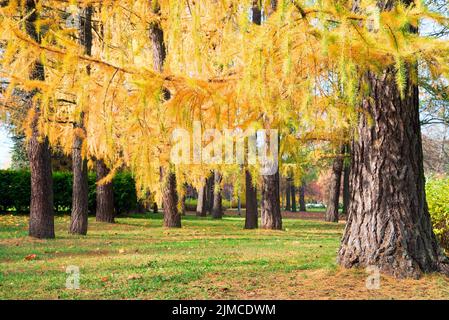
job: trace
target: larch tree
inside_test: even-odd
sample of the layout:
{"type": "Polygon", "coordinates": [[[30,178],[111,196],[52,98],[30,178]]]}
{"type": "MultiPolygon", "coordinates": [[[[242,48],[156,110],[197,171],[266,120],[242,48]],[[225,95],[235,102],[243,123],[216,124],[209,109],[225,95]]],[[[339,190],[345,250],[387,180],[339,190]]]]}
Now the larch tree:
{"type": "MultiPolygon", "coordinates": [[[[111,179],[108,179],[111,173],[104,156],[97,157],[93,156],[93,164],[96,176],[96,195],[95,216],[97,222],[108,223],[115,223],[115,215],[120,213],[115,213],[114,202],[114,196],[113,183],[111,179]]],[[[100,20],[100,23],[95,27],[97,27],[100,38],[104,39],[105,35],[104,28],[104,21],[100,20]]],[[[104,8],[100,3],[98,6],[99,16],[104,12],[104,8]]],[[[103,42],[99,47],[106,46],[103,42]]],[[[90,6],[93,7],[94,3],[90,6]]]]}
{"type": "MultiPolygon", "coordinates": [[[[280,204],[280,180],[279,167],[274,174],[266,175],[262,175],[261,198],[261,227],[264,229],[282,230],[282,220],[280,204]]],[[[271,0],[269,7],[273,13],[277,8],[277,0],[271,0]]]]}
{"type": "MultiPolygon", "coordinates": [[[[69,233],[76,234],[86,235],[88,228],[88,168],[86,155],[85,151],[84,138],[86,134],[85,125],[85,112],[80,110],[79,118],[74,125],[75,130],[72,151],[73,188],[72,199],[71,221],[69,229],[69,233]]],[[[84,47],[84,54],[91,56],[92,50],[92,23],[93,7],[90,5],[80,9],[79,18],[79,41],[81,46],[84,47]]],[[[86,66],[86,73],[89,73],[90,66],[86,66]]]]}
{"type": "MultiPolygon", "coordinates": [[[[164,227],[171,228],[181,228],[181,216],[178,210],[178,199],[176,175],[171,169],[170,167],[161,167],[162,200],[164,215],[164,227]]],[[[149,36],[152,43],[153,51],[153,65],[155,70],[159,72],[163,71],[164,64],[166,57],[166,46],[164,40],[164,32],[159,22],[151,22],[149,28],[149,36]]],[[[161,10],[159,2],[156,0],[150,2],[151,8],[154,14],[160,14],[160,10],[161,10]]],[[[162,99],[170,100],[170,92],[163,87],[160,93],[162,99]]]]}
{"type": "MultiPolygon", "coordinates": [[[[357,130],[358,139],[354,139],[352,146],[353,158],[350,175],[351,185],[351,200],[348,210],[348,219],[337,262],[346,267],[376,266],[383,272],[399,278],[409,277],[418,278],[424,272],[449,271],[449,261],[443,253],[433,232],[426,201],[421,134],[419,119],[419,90],[416,82],[417,74],[416,62],[397,61],[396,65],[385,65],[380,73],[367,72],[363,80],[368,85],[369,95],[362,101],[357,130]]],[[[398,7],[399,0],[378,3],[380,11],[391,11],[398,7]]],[[[417,26],[406,23],[404,33],[417,34],[417,26]]],[[[415,6],[414,1],[407,0],[402,2],[406,6],[415,6]]],[[[359,3],[354,2],[354,11],[360,10],[359,3]]]]}
{"type": "MultiPolygon", "coordinates": [[[[31,200],[30,207],[29,236],[43,239],[55,237],[54,224],[53,187],[51,160],[51,153],[48,138],[42,135],[39,129],[39,123],[41,110],[40,106],[41,100],[39,90],[35,89],[28,94],[30,107],[29,115],[31,118],[31,122],[30,126],[31,134],[28,145],[28,157],[30,162],[31,182],[31,200]]],[[[41,35],[36,25],[39,18],[39,14],[36,10],[36,3],[32,0],[26,0],[23,14],[25,17],[25,27],[27,35],[39,44],[41,41],[41,35]]],[[[45,81],[45,76],[44,65],[38,60],[34,60],[30,67],[29,76],[30,80],[45,81]]]]}
{"type": "MultiPolygon", "coordinates": [[[[257,188],[255,182],[250,171],[247,167],[245,170],[245,198],[246,202],[245,207],[245,229],[258,229],[258,217],[257,194],[257,188]]],[[[251,22],[257,25],[261,25],[262,21],[262,12],[261,8],[258,3],[253,2],[251,9],[251,22]]],[[[250,141],[247,142],[250,143],[250,141]]]]}

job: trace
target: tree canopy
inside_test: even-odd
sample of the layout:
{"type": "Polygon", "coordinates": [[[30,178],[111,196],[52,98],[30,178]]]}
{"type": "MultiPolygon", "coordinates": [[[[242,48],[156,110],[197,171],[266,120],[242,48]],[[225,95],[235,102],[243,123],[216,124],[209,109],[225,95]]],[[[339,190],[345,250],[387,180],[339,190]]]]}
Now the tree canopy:
{"type": "MultiPolygon", "coordinates": [[[[23,105],[22,92],[34,92],[33,103],[40,105],[39,126],[41,134],[48,136],[50,143],[70,153],[74,135],[85,135],[84,154],[89,159],[102,158],[112,169],[109,179],[119,167],[126,165],[134,172],[139,190],[159,191],[160,167],[171,167],[177,174],[179,189],[185,180],[198,185],[203,175],[221,164],[169,165],[173,129],[179,128],[192,129],[194,122],[199,120],[203,129],[271,128],[279,130],[281,154],[293,154],[311,141],[329,141],[337,146],[351,137],[358,113],[360,100],[369,95],[369,88],[363,81],[364,75],[369,72],[380,74],[387,68],[395,68],[397,87],[404,89],[409,68],[418,65],[427,70],[428,77],[446,83],[449,76],[449,41],[410,32],[424,21],[432,21],[446,29],[449,20],[418,1],[409,6],[398,3],[390,11],[380,11],[372,0],[362,1],[355,11],[351,1],[322,0],[318,1],[278,1],[275,11],[268,1],[207,0],[185,1],[163,0],[93,0],[79,1],[41,0],[35,2],[36,26],[40,37],[38,42],[26,33],[24,19],[31,13],[26,11],[26,1],[4,1],[0,11],[1,77],[8,80],[1,97],[4,117],[23,105]],[[93,6],[94,43],[91,55],[86,55],[78,40],[77,16],[80,8],[93,6]],[[162,27],[167,54],[163,72],[153,68],[152,47],[148,29],[153,23],[162,27]],[[37,60],[45,67],[45,80],[30,80],[28,74],[37,60]],[[261,25],[252,24],[250,7],[260,5],[263,17],[261,25]],[[86,116],[86,134],[72,125],[83,111],[86,116]],[[167,89],[171,99],[166,99],[167,89]]],[[[25,120],[17,117],[28,137],[35,108],[30,108],[25,120]]],[[[221,170],[231,177],[239,166],[233,165],[221,170]]]]}

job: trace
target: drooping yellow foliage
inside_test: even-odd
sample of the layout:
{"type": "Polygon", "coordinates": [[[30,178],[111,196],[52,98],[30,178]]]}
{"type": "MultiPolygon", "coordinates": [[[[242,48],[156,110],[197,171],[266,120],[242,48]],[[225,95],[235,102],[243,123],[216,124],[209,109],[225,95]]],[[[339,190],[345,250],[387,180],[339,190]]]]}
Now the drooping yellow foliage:
{"type": "MultiPolygon", "coordinates": [[[[13,0],[0,9],[1,77],[10,81],[1,98],[5,113],[15,104],[18,90],[39,90],[34,99],[39,102],[41,110],[40,125],[41,133],[48,136],[52,144],[60,146],[69,154],[75,130],[72,124],[83,111],[86,116],[86,158],[103,158],[114,170],[126,165],[134,172],[140,190],[158,190],[160,168],[169,166],[173,130],[180,128],[192,130],[194,121],[199,121],[203,130],[210,128],[225,129],[269,128],[280,130],[281,165],[292,166],[290,159],[297,157],[301,149],[311,141],[329,141],[339,144],[349,138],[358,112],[358,103],[367,92],[362,80],[367,71],[380,72],[390,65],[396,67],[398,87],[403,86],[407,66],[420,62],[430,70],[435,78],[449,78],[449,45],[447,41],[429,38],[408,32],[409,26],[417,27],[424,18],[447,26],[447,19],[431,11],[418,1],[409,7],[399,4],[391,11],[379,13],[373,0],[363,0],[357,13],[352,11],[352,2],[343,0],[300,1],[280,0],[273,11],[268,0],[259,1],[264,16],[262,25],[251,24],[251,9],[254,1],[212,0],[127,0],[81,1],[36,0],[37,26],[43,40],[39,44],[28,36],[22,24],[26,15],[24,0],[13,0]],[[78,41],[77,25],[79,9],[88,5],[94,8],[94,44],[92,56],[86,56],[78,41]],[[167,55],[163,74],[153,70],[153,54],[148,29],[155,22],[163,28],[167,55]],[[45,65],[45,81],[28,80],[29,68],[38,60],[45,65]],[[172,97],[167,102],[163,97],[164,87],[170,91],[172,97]],[[154,14],[153,5],[160,5],[160,14],[154,14]]],[[[171,166],[177,173],[179,189],[185,181],[198,185],[207,171],[219,167],[225,178],[241,184],[241,168],[238,164],[201,164],[171,166]]],[[[250,169],[256,174],[257,165],[250,169]]]]}

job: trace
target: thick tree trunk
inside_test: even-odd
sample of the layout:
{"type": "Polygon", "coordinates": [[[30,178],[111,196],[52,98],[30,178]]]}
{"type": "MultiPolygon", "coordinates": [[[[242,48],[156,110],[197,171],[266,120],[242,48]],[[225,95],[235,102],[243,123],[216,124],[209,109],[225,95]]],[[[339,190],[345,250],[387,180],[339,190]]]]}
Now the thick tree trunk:
{"type": "Polygon", "coordinates": [[[32,136],[29,142],[28,153],[30,163],[31,181],[31,197],[30,210],[29,235],[36,238],[45,239],[55,237],[54,226],[53,188],[52,172],[51,165],[51,154],[47,137],[42,139],[39,135],[37,127],[37,115],[35,120],[33,120],[32,129],[32,136]]]}
{"type": "Polygon", "coordinates": [[[291,182],[288,178],[286,181],[286,190],[285,197],[286,201],[285,210],[287,211],[291,211],[291,201],[290,203],[291,197],[291,182]]]}
{"type": "Polygon", "coordinates": [[[307,210],[305,200],[305,186],[304,182],[303,182],[299,189],[299,210],[302,212],[306,212],[307,210]]]}
{"type": "Polygon", "coordinates": [[[96,160],[96,178],[97,182],[96,191],[96,221],[110,223],[114,223],[114,204],[113,185],[111,181],[105,184],[97,183],[109,174],[109,170],[103,160],[96,160]]]}
{"type": "Polygon", "coordinates": [[[291,193],[290,191],[291,197],[291,210],[292,212],[296,212],[297,211],[296,200],[296,188],[293,182],[291,184],[291,193]]]}
{"type": "Polygon", "coordinates": [[[329,196],[325,216],[325,220],[328,222],[338,222],[339,218],[339,203],[341,183],[341,179],[343,167],[343,157],[340,155],[338,155],[333,162],[330,181],[329,186],[329,196]]]}
{"type": "MultiPolygon", "coordinates": [[[[350,181],[349,183],[350,175],[350,167],[351,157],[348,158],[350,159],[345,159],[344,163],[343,176],[343,209],[342,213],[346,216],[347,215],[350,198],[350,181]]],[[[350,148],[348,144],[346,147],[346,154],[350,156],[350,148]]]]}
{"type": "Polygon", "coordinates": [[[276,174],[263,176],[262,185],[262,192],[261,215],[261,227],[265,229],[282,230],[282,218],[280,208],[279,180],[279,170],[276,174]]]}
{"type": "Polygon", "coordinates": [[[258,229],[258,219],[257,196],[257,190],[253,183],[251,173],[247,170],[245,171],[246,197],[246,206],[245,225],[244,229],[258,229]]]}
{"type": "MultiPolygon", "coordinates": [[[[419,118],[419,105],[418,86],[408,83],[402,100],[395,79],[395,72],[392,66],[380,76],[368,74],[367,81],[370,86],[371,96],[362,103],[363,110],[360,114],[357,139],[352,144],[353,158],[350,175],[351,185],[351,201],[349,205],[347,224],[339,253],[338,260],[341,265],[348,268],[353,267],[376,266],[383,272],[400,278],[407,277],[418,278],[422,272],[447,271],[447,259],[443,254],[433,232],[425,196],[422,145],[419,118]]],[[[411,67],[409,71],[415,73],[417,68],[411,67]]]]}
{"type": "Polygon", "coordinates": [[[213,203],[212,214],[212,218],[215,219],[221,219],[223,216],[222,197],[222,193],[221,186],[222,176],[220,172],[216,170],[214,172],[214,186],[215,184],[214,190],[213,203]]]}
{"type": "MultiPolygon", "coordinates": [[[[29,236],[43,239],[55,237],[54,226],[53,182],[52,178],[51,155],[48,139],[41,137],[38,128],[38,121],[40,112],[39,105],[37,101],[34,106],[34,117],[31,125],[32,135],[29,141],[28,150],[28,154],[30,163],[31,181],[31,198],[30,207],[29,236]]],[[[35,1],[27,0],[25,4],[26,6],[27,16],[25,20],[25,26],[27,34],[37,42],[41,41],[35,24],[38,18],[35,1]]],[[[44,81],[45,79],[44,67],[41,62],[37,61],[34,64],[30,73],[30,79],[44,81]]],[[[34,96],[36,92],[32,92],[29,96],[30,104],[34,96]]]]}
{"type": "Polygon", "coordinates": [[[177,204],[178,206],[178,196],[176,190],[176,175],[173,173],[168,172],[167,174],[163,173],[163,185],[162,192],[164,216],[164,227],[169,228],[181,228],[181,217],[178,211],[177,204]]]}
{"type": "MultiPolygon", "coordinates": [[[[417,67],[407,65],[407,82],[402,97],[397,85],[395,68],[391,66],[380,75],[366,74],[366,81],[370,89],[370,96],[363,101],[359,119],[357,139],[352,142],[352,157],[350,176],[350,202],[348,210],[348,219],[338,257],[338,263],[347,268],[354,267],[376,266],[380,271],[400,278],[409,277],[418,278],[423,273],[439,271],[449,274],[449,260],[443,253],[433,232],[426,200],[422,145],[419,117],[419,92],[417,86],[409,80],[417,77],[417,67]]],[[[390,1],[381,9],[390,10],[397,1],[390,1]]],[[[404,4],[409,5],[413,2],[406,0],[404,4]]],[[[418,31],[410,28],[411,33],[418,31]]]]}
{"type": "MultiPolygon", "coordinates": [[[[71,221],[69,229],[69,233],[76,234],[86,235],[88,227],[88,175],[87,160],[83,158],[82,150],[84,139],[79,132],[75,132],[72,150],[73,185],[71,221]]],[[[85,49],[85,54],[91,55],[92,43],[92,7],[89,6],[81,10],[80,19],[80,43],[85,49]]],[[[79,121],[75,125],[75,129],[79,130],[85,134],[84,119],[84,112],[81,112],[79,121]]],[[[86,72],[90,73],[90,68],[88,67],[86,72]]]]}
{"type": "Polygon", "coordinates": [[[198,198],[197,202],[196,215],[201,217],[205,217],[207,214],[207,201],[206,197],[207,189],[207,179],[204,179],[204,184],[199,188],[198,193],[198,198]]]}

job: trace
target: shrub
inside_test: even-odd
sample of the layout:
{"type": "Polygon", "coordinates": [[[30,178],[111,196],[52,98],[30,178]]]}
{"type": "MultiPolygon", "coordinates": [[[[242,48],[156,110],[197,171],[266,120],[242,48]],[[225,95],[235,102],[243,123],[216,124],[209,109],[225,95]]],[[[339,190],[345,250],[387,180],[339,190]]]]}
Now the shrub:
{"type": "Polygon", "coordinates": [[[71,210],[72,198],[72,189],[73,183],[72,174],[69,172],[54,172],[53,175],[54,204],[55,211],[60,212],[67,212],[71,210]]]}
{"type": "Polygon", "coordinates": [[[187,211],[194,211],[195,213],[197,206],[197,199],[191,198],[186,198],[185,202],[185,206],[187,211]]]}
{"type": "MultiPolygon", "coordinates": [[[[31,191],[30,183],[31,177],[29,171],[0,170],[0,210],[3,212],[8,211],[25,212],[29,212],[30,197],[31,191]]],[[[135,210],[138,203],[134,180],[129,172],[120,172],[113,178],[114,198],[114,206],[117,213],[129,212],[135,210]]],[[[72,203],[72,190],[73,176],[71,172],[53,172],[54,207],[56,212],[70,212],[72,203]]],[[[89,193],[88,192],[89,212],[95,214],[96,190],[96,178],[95,173],[89,173],[88,179],[89,193]]]]}
{"type": "Polygon", "coordinates": [[[129,172],[120,172],[113,178],[114,198],[114,205],[116,213],[128,213],[137,209],[138,200],[137,197],[137,193],[135,187],[135,182],[132,176],[129,172]]]}
{"type": "Polygon", "coordinates": [[[442,177],[440,178],[432,177],[427,180],[426,187],[427,201],[434,231],[444,249],[449,250],[449,177],[442,177]]]}

